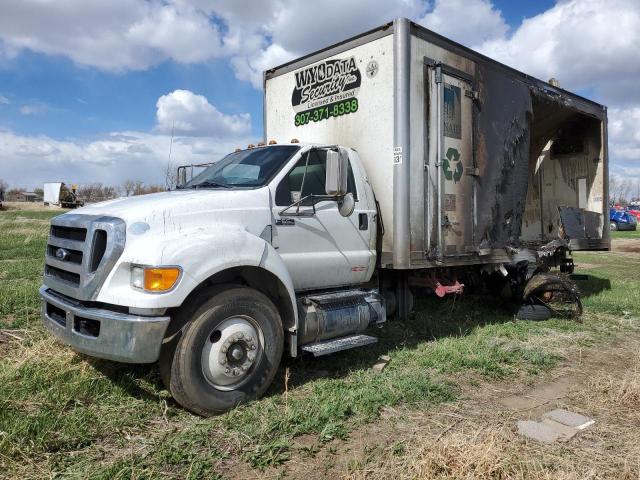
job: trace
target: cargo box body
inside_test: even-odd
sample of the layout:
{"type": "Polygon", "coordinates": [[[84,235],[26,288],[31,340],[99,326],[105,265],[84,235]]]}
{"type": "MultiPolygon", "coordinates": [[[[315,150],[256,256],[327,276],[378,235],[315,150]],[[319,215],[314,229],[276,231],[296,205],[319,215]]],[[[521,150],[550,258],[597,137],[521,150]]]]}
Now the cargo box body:
{"type": "Polygon", "coordinates": [[[404,269],[505,262],[512,261],[519,250],[534,249],[560,237],[569,240],[573,249],[609,249],[607,191],[608,176],[606,108],[600,105],[505,66],[402,18],[389,24],[266,72],[264,107],[265,139],[339,145],[354,148],[359,154],[380,206],[384,233],[382,241],[382,267],[404,269]]]}

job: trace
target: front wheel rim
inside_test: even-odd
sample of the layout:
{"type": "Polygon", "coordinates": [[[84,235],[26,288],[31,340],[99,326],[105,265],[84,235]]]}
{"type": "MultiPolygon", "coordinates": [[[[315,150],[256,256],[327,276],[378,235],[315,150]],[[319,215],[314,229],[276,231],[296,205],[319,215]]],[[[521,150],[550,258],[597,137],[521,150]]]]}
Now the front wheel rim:
{"type": "Polygon", "coordinates": [[[201,362],[203,374],[208,383],[218,390],[228,391],[237,389],[248,380],[262,356],[264,351],[264,336],[260,327],[252,317],[240,315],[227,318],[214,327],[207,337],[201,356],[201,362]]]}

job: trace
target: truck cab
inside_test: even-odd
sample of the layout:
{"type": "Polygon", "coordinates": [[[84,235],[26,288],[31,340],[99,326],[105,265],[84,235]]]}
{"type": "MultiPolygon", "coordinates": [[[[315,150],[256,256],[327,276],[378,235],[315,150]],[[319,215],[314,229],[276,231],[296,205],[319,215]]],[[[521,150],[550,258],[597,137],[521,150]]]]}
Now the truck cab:
{"type": "Polygon", "coordinates": [[[384,303],[375,289],[365,288],[375,272],[377,219],[375,196],[357,152],[344,146],[291,143],[252,147],[229,154],[174,191],[108,201],[56,217],[52,221],[45,263],[43,320],[49,331],[79,352],[122,362],[147,363],[160,361],[164,381],[181,403],[202,414],[220,411],[260,394],[269,385],[286,344],[289,354],[296,357],[300,347],[323,347],[327,354],[332,347],[322,342],[335,337],[347,338],[347,345],[370,341],[366,336],[352,335],[385,320],[384,303]],[[214,391],[212,403],[194,403],[203,396],[185,392],[192,388],[214,391]],[[354,318],[346,323],[338,321],[340,314],[354,318]],[[211,321],[211,314],[221,316],[222,322],[211,321]],[[298,309],[305,312],[302,326],[298,309]],[[323,310],[328,301],[337,304],[323,310]],[[195,332],[192,327],[207,323],[195,332]]]}

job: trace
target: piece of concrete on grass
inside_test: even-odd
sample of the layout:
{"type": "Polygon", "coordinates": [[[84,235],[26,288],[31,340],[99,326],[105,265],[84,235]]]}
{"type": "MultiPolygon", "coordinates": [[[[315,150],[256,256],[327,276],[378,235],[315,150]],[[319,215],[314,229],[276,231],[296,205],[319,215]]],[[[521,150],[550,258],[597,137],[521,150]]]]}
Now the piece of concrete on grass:
{"type": "Polygon", "coordinates": [[[553,443],[560,437],[560,433],[549,425],[541,422],[533,421],[518,421],[518,433],[530,439],[538,441],[547,444],[553,443]]]}
{"type": "Polygon", "coordinates": [[[518,433],[528,438],[547,444],[557,441],[568,441],[581,431],[594,423],[593,419],[570,411],[559,409],[545,413],[542,417],[542,421],[518,421],[518,433]]]}
{"type": "Polygon", "coordinates": [[[574,436],[580,431],[574,428],[555,421],[548,418],[544,418],[541,423],[543,423],[549,426],[555,430],[559,434],[558,441],[567,441],[574,437],[574,436]]]}
{"type": "Polygon", "coordinates": [[[543,418],[552,420],[561,424],[578,430],[582,430],[590,426],[596,422],[593,419],[577,413],[562,409],[555,409],[543,415],[543,418]]]}

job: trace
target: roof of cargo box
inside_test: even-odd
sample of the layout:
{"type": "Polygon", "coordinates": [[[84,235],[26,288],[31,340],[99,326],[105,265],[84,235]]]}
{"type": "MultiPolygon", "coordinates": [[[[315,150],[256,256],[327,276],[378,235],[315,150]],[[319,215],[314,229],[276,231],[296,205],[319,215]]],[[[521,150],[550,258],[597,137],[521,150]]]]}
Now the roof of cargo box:
{"type": "MultiPolygon", "coordinates": [[[[501,70],[504,74],[528,84],[532,89],[534,94],[544,97],[560,97],[572,103],[564,106],[598,118],[603,118],[606,113],[606,107],[594,101],[558,87],[508,66],[432,31],[413,22],[409,21],[411,28],[411,34],[428,42],[480,64],[501,70]]],[[[353,48],[394,33],[394,22],[389,22],[378,27],[298,58],[268,70],[264,71],[264,81],[290,72],[353,48]]]]}

